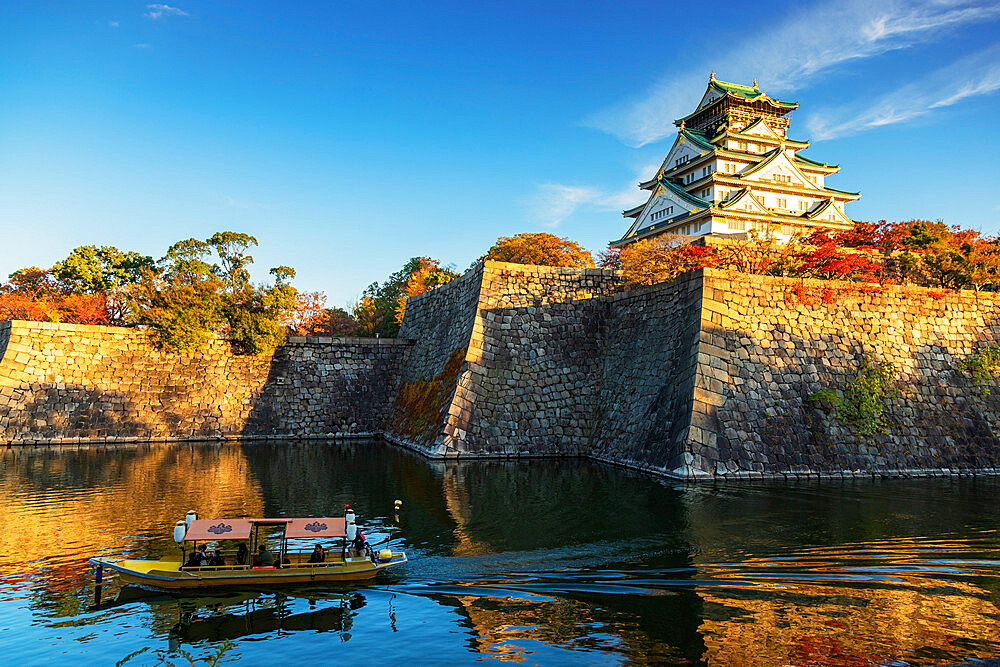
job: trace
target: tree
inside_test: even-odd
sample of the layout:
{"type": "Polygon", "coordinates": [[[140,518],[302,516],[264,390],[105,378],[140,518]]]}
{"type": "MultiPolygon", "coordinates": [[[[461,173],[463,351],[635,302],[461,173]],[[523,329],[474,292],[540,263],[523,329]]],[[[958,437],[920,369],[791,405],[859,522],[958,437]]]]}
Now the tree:
{"type": "Polygon", "coordinates": [[[395,316],[397,324],[401,325],[405,314],[406,301],[411,297],[421,294],[437,286],[448,283],[457,276],[456,272],[440,267],[438,261],[425,258],[420,258],[417,269],[412,273],[403,288],[395,309],[395,316]]]}
{"type": "Polygon", "coordinates": [[[568,267],[591,268],[595,266],[591,253],[567,238],[562,238],[546,233],[523,233],[512,237],[500,237],[481,259],[524,264],[568,267]]]}
{"type": "Polygon", "coordinates": [[[51,271],[37,267],[27,267],[10,274],[8,283],[0,285],[0,320],[17,319],[23,320],[85,324],[109,324],[109,315],[104,294],[78,294],[67,290],[65,286],[53,278],[51,271]]]}
{"type": "Polygon", "coordinates": [[[282,266],[269,270],[276,280],[273,285],[253,285],[250,281],[249,267],[254,259],[245,251],[258,243],[253,236],[232,232],[220,232],[205,241],[189,239],[173,244],[154,269],[147,270],[140,281],[128,290],[129,302],[133,309],[133,321],[156,328],[163,344],[171,349],[197,349],[219,330],[227,330],[233,339],[245,352],[256,354],[269,351],[284,341],[287,331],[283,323],[295,309],[295,290],[287,281],[295,275],[293,268],[282,266]],[[213,252],[218,258],[218,262],[211,262],[213,252]]]}
{"type": "Polygon", "coordinates": [[[77,294],[104,295],[110,323],[121,324],[126,320],[126,305],[121,292],[122,288],[138,282],[145,271],[152,268],[155,264],[152,258],[132,251],[124,252],[112,246],[95,246],[89,245],[75,248],[67,258],[55,264],[52,269],[52,275],[70,291],[77,294]]]}
{"type": "MultiPolygon", "coordinates": [[[[358,334],[365,337],[374,337],[381,332],[381,327],[383,323],[384,313],[379,307],[375,299],[368,296],[363,296],[361,301],[353,307],[353,316],[358,325],[358,334]]],[[[396,326],[396,332],[398,332],[398,323],[396,326]]]]}
{"type": "Polygon", "coordinates": [[[223,285],[210,264],[202,259],[208,252],[207,244],[193,238],[172,245],[154,268],[147,270],[139,281],[128,289],[126,293],[130,316],[134,323],[149,326],[157,332],[161,344],[169,350],[197,350],[216,334],[224,320],[221,294],[223,285]]]}
{"type": "Polygon", "coordinates": [[[656,284],[667,281],[687,271],[713,264],[715,258],[712,249],[685,244],[685,237],[671,234],[662,234],[650,239],[644,239],[631,244],[625,248],[621,254],[621,270],[626,284],[632,286],[656,284]]]}
{"type": "Polygon", "coordinates": [[[439,262],[428,257],[413,257],[406,262],[400,270],[395,272],[383,283],[374,282],[364,290],[361,301],[354,306],[352,313],[359,325],[361,335],[370,336],[394,337],[398,335],[400,323],[396,318],[396,311],[405,289],[413,274],[421,268],[422,263],[431,262],[439,271],[454,276],[458,274],[450,267],[441,267],[439,262]]]}

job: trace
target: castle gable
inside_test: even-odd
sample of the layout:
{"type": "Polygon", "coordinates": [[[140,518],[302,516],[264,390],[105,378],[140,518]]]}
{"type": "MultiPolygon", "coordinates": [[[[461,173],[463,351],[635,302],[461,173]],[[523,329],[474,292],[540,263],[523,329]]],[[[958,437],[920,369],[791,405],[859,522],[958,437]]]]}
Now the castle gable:
{"type": "Polygon", "coordinates": [[[780,147],[775,149],[759,163],[743,171],[740,177],[747,181],[768,182],[768,181],[811,189],[821,189],[812,181],[792,162],[787,151],[780,147]]]}

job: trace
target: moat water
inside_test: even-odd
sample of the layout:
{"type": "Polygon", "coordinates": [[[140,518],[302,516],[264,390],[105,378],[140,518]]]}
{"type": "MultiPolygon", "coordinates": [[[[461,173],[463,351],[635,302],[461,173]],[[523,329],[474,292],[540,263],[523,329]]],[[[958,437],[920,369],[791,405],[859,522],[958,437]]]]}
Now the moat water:
{"type": "Polygon", "coordinates": [[[447,664],[507,660],[528,664],[893,665],[946,664],[1000,655],[1000,481],[964,479],[783,483],[680,484],[583,461],[540,461],[437,464],[379,442],[331,443],[155,445],[116,449],[8,449],[0,452],[0,663],[11,665],[196,665],[229,642],[223,657],[232,664],[265,665],[352,664],[447,664]],[[159,556],[176,552],[169,534],[175,521],[193,507],[203,517],[337,515],[352,502],[369,539],[407,552],[412,561],[368,586],[167,596],[108,582],[98,605],[88,560],[93,555],[159,556]],[[396,517],[392,502],[405,503],[396,517]]]}

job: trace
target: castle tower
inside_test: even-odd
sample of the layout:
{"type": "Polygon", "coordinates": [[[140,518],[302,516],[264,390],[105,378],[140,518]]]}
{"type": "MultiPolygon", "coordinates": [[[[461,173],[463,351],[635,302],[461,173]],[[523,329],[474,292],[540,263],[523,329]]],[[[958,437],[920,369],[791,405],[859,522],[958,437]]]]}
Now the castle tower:
{"type": "Polygon", "coordinates": [[[703,98],[692,113],[674,122],[678,127],[677,136],[656,176],[638,186],[651,193],[645,203],[622,213],[634,221],[625,236],[610,245],[619,246],[667,232],[689,236],[716,235],[743,235],[752,230],[763,236],[786,240],[796,234],[808,234],[816,228],[848,229],[854,222],[844,214],[845,203],[859,199],[861,194],[825,187],[824,178],[839,171],[839,166],[818,162],[798,154],[810,143],[788,138],[789,116],[799,104],[773,99],[758,89],[755,79],[751,87],[716,80],[713,72],[703,98]]]}

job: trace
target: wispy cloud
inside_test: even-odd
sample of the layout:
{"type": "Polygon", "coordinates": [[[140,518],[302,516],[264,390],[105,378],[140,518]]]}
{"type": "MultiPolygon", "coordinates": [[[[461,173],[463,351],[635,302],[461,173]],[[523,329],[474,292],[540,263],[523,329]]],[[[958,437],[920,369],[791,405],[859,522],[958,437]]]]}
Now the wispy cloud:
{"type": "Polygon", "coordinates": [[[635,206],[647,198],[649,194],[637,188],[637,181],[646,179],[658,169],[659,163],[644,165],[638,169],[636,178],[618,190],[603,189],[586,186],[549,183],[538,186],[535,192],[526,202],[530,218],[537,223],[547,227],[555,227],[581,208],[604,211],[621,211],[635,206]]]}
{"type": "Polygon", "coordinates": [[[136,43],[131,46],[134,48],[146,49],[151,47],[151,44],[147,43],[136,43]]]}
{"type": "Polygon", "coordinates": [[[890,0],[884,3],[865,0],[824,0],[799,9],[774,28],[736,42],[728,49],[714,51],[697,69],[667,74],[641,96],[600,111],[585,119],[585,124],[617,136],[629,145],[640,146],[673,134],[672,121],[688,112],[703,92],[709,70],[716,69],[722,79],[744,81],[756,77],[762,87],[770,92],[790,91],[807,84],[811,76],[845,62],[872,57],[891,51],[945,38],[956,27],[1000,19],[1000,1],[970,2],[966,0],[890,0]]]}
{"type": "Polygon", "coordinates": [[[109,21],[108,23],[110,27],[114,28],[118,28],[119,26],[119,22],[117,21],[109,21]]]}
{"type": "Polygon", "coordinates": [[[222,194],[216,194],[215,197],[220,203],[228,207],[244,210],[256,210],[270,208],[267,204],[241,200],[238,200],[228,195],[222,194]]]}
{"type": "Polygon", "coordinates": [[[895,124],[930,114],[939,109],[951,106],[970,97],[992,93],[1000,89],[1000,44],[996,44],[931,73],[922,79],[903,86],[873,101],[863,101],[836,108],[817,111],[807,119],[806,126],[814,139],[819,140],[855,134],[874,128],[895,124]]]}
{"type": "Polygon", "coordinates": [[[170,6],[166,4],[147,4],[146,7],[148,11],[143,15],[154,20],[159,19],[165,16],[175,15],[176,16],[189,16],[188,12],[175,7],[170,6]]]}

